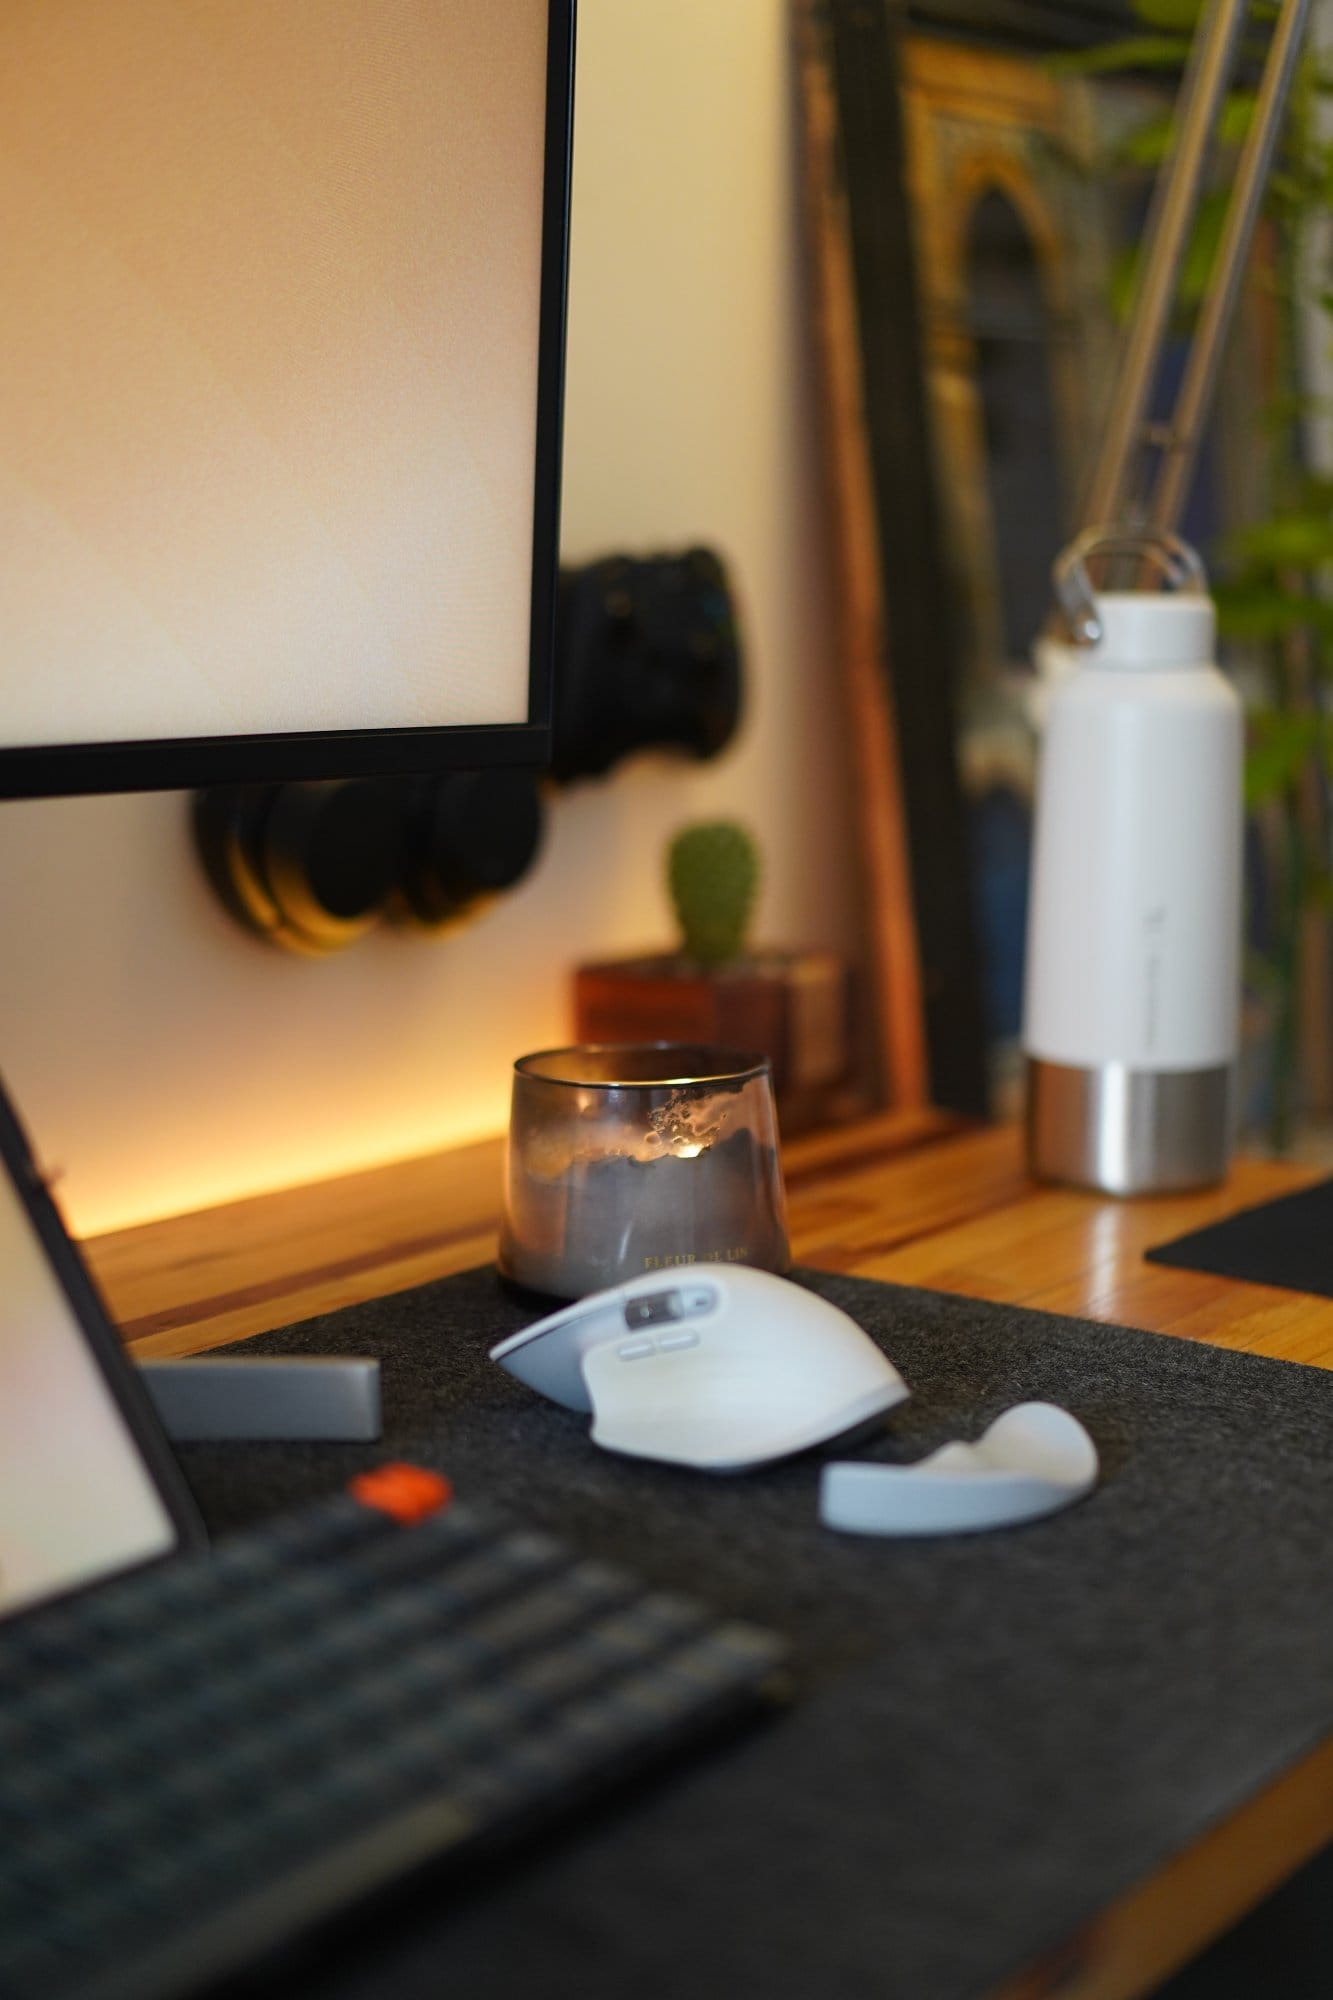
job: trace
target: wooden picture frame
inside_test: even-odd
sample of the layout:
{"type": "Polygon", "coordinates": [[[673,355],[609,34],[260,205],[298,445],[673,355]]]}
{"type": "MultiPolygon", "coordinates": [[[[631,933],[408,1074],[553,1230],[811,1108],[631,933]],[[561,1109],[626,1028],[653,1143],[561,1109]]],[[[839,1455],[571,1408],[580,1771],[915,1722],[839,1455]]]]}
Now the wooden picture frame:
{"type": "Polygon", "coordinates": [[[842,672],[851,725],[858,822],[867,898],[867,957],[882,1094],[892,1105],[934,1104],[982,1114],[987,1104],[985,1045],[966,820],[956,761],[954,699],[959,669],[958,619],[945,551],[929,424],[903,141],[896,32],[884,0],[794,0],[797,75],[804,144],[804,184],[823,395],[825,450],[836,542],[842,672]]]}

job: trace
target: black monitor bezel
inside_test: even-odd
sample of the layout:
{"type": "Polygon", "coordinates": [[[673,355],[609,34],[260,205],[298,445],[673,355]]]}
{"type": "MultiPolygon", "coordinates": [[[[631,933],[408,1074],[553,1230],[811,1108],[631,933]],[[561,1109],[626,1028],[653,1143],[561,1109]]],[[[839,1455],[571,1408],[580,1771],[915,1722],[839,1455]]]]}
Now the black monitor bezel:
{"type": "MultiPolygon", "coordinates": [[[[10,1612],[0,1609],[0,1621],[149,1565],[208,1546],[204,1524],[149,1397],[125,1353],[100,1294],[62,1220],[36,1164],[23,1127],[0,1078],[0,1179],[7,1177],[59,1287],[71,1309],[87,1347],[172,1524],[176,1538],[173,1547],[139,1560],[115,1565],[95,1576],[50,1592],[10,1612]]],[[[41,1506],[41,1493],[32,1494],[33,1507],[41,1506]]]]}
{"type": "Polygon", "coordinates": [[[575,0],[548,0],[543,214],[528,703],[525,723],[302,732],[0,748],[0,799],[193,788],[226,783],[332,779],[499,766],[541,766],[549,761],[559,536],[560,476],[571,167],[575,0]]]}

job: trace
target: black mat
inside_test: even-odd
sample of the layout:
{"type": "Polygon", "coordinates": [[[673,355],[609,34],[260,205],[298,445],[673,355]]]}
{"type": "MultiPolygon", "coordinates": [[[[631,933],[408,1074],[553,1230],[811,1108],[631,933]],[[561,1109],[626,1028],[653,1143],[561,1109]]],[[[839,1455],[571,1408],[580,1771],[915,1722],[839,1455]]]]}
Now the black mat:
{"type": "Polygon", "coordinates": [[[887,1349],[915,1391],[875,1450],[903,1460],[980,1428],[1012,1401],[1049,1396],[1078,1412],[1101,1448],[1104,1485],[1067,1514],[999,1535],[905,1543],[836,1536],[816,1523],[817,1461],[721,1480],[614,1458],[588,1445],[585,1421],[541,1400],[485,1360],[486,1345],[530,1319],[486,1269],[323,1318],[252,1343],[258,1351],[369,1350],[385,1358],[386,1435],[383,1447],[192,1447],[182,1457],[211,1522],[237,1524],[331,1485],[372,1458],[407,1454],[448,1468],[459,1488],[667,1584],[786,1630],[796,1641],[801,1699],[778,1722],[680,1770],[429,1912],[416,1906],[308,1987],[346,2000],[523,1994],[527,2000],[687,2000],[718,1993],[740,2000],[946,2000],[984,1992],[1153,1871],[1333,1729],[1333,1375],[1137,1332],[833,1276],[803,1280],[853,1313],[887,1349]]]}
{"type": "Polygon", "coordinates": [[[1217,1223],[1146,1251],[1149,1260],[1245,1281],[1333,1297],[1333,1182],[1332,1178],[1310,1188],[1242,1211],[1217,1223]]]}

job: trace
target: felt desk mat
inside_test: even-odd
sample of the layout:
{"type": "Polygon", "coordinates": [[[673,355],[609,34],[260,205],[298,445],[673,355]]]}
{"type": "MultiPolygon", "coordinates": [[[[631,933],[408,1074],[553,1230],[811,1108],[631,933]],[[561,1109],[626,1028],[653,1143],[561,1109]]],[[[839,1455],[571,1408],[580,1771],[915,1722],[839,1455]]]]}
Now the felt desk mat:
{"type": "Polygon", "coordinates": [[[1333,1297],[1333,1182],[1332,1178],[1314,1186],[1241,1211],[1217,1223],[1156,1246],[1144,1254],[1153,1261],[1244,1281],[1333,1297]]]}
{"type": "Polygon", "coordinates": [[[1161,1865],[1333,1731],[1333,1374],[1136,1331],[812,1272],[800,1280],[851,1312],[897,1363],[913,1391],[869,1453],[912,1460],[953,1436],[974,1436],[1006,1405],[1040,1396],[1067,1404],[1087,1423],[1103,1457],[1101,1488],[1067,1513],[1000,1534],[907,1541],[839,1536],[817,1524],[817,1457],[721,1478],[610,1456],[587,1442],[587,1420],[545,1401],[487,1361],[486,1347],[534,1318],[484,1269],[327,1316],[250,1342],[251,1351],[369,1351],[382,1356],[386,1435],[381,1446],[192,1446],[181,1457],[212,1525],[235,1526],[325,1490],[370,1461],[403,1455],[446,1468],[460,1492],[673,1588],[787,1632],[795,1643],[797,1701],[773,1721],[692,1759],[440,1900],[439,1890],[281,1991],[366,2000],[521,1994],[535,2000],[679,2000],[720,1993],[742,2000],[946,2000],[985,1993],[1161,1865]]]}

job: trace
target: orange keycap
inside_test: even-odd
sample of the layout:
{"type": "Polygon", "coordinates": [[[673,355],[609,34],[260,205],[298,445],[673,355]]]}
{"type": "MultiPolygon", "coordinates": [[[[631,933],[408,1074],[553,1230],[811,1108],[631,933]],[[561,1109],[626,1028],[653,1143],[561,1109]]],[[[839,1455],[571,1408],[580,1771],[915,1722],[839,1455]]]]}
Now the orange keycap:
{"type": "Polygon", "coordinates": [[[349,1481],[349,1491],[361,1504],[378,1509],[406,1526],[415,1523],[448,1506],[453,1496],[452,1483],[442,1475],[415,1465],[391,1461],[349,1481]]]}

